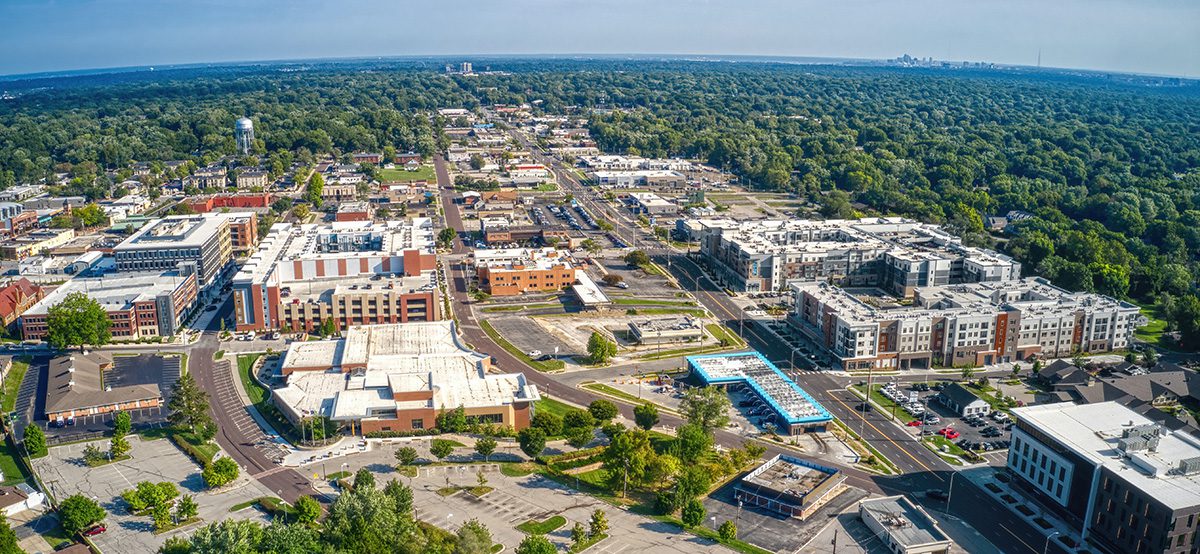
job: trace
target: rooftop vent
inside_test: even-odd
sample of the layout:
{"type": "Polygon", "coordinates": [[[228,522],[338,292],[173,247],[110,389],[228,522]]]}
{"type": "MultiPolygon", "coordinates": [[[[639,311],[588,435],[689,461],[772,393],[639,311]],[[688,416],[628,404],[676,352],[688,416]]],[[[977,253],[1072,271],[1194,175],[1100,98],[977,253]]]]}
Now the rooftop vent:
{"type": "Polygon", "coordinates": [[[1179,461],[1177,468],[1177,472],[1184,475],[1191,475],[1196,473],[1200,473],[1200,457],[1194,457],[1188,458],[1179,461]]]}

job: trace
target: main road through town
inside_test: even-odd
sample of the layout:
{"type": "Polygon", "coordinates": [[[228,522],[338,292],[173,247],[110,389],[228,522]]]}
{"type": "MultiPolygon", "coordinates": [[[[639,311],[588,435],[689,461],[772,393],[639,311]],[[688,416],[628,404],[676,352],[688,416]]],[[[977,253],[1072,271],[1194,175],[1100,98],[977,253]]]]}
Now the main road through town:
{"type": "MultiPolygon", "coordinates": [[[[1044,535],[990,498],[966,478],[951,479],[954,469],[875,409],[864,412],[856,409],[862,401],[847,390],[849,380],[829,374],[800,374],[783,363],[797,381],[832,413],[893,462],[903,474],[889,478],[825,460],[812,460],[827,465],[834,465],[847,476],[847,483],[871,492],[889,494],[906,494],[931,509],[946,512],[965,521],[1005,553],[1041,553],[1046,543],[1044,535]],[[947,490],[952,485],[951,506],[924,498],[924,492],[933,489],[947,490]]],[[[745,318],[740,307],[687,256],[647,235],[625,214],[600,199],[557,159],[545,155],[523,135],[516,135],[540,163],[551,169],[561,187],[598,218],[613,223],[612,235],[647,252],[658,265],[667,267],[680,286],[690,292],[704,307],[771,360],[792,360],[791,346],[745,318]]],[[[601,396],[558,381],[554,375],[533,370],[494,342],[481,328],[471,308],[463,259],[469,250],[460,239],[453,246],[448,267],[448,287],[461,334],[473,347],[494,357],[499,367],[509,370],[521,368],[542,393],[583,407],[601,396]]],[[[444,158],[436,156],[435,167],[446,225],[464,233],[463,223],[454,201],[454,188],[444,158]]],[[[731,432],[717,431],[715,441],[725,447],[739,447],[746,438],[731,432]]],[[[770,455],[782,453],[801,458],[806,457],[766,441],[761,443],[770,455]]],[[[661,424],[674,427],[684,423],[679,417],[663,414],[661,424]]],[[[632,407],[618,402],[622,415],[632,419],[632,407]]],[[[1064,552],[1055,544],[1049,551],[1064,552]]]]}

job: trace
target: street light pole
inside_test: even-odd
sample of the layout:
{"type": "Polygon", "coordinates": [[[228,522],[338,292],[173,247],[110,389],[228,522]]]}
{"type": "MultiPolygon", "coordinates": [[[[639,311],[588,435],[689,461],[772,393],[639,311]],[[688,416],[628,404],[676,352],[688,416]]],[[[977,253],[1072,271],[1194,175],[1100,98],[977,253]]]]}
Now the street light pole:
{"type": "Polygon", "coordinates": [[[946,509],[948,512],[950,508],[950,504],[952,497],[954,477],[957,475],[957,471],[953,471],[950,478],[947,496],[946,503],[946,509]]]}
{"type": "Polygon", "coordinates": [[[1047,536],[1047,538],[1043,550],[1043,554],[1047,554],[1048,550],[1048,546],[1051,539],[1055,536],[1061,534],[1061,532],[1056,531],[1047,536]]]}

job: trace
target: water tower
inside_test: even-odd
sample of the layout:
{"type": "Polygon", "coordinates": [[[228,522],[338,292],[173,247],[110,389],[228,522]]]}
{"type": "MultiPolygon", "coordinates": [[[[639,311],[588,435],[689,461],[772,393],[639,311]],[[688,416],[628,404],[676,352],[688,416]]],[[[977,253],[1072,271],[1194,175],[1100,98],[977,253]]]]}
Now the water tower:
{"type": "Polygon", "coordinates": [[[249,119],[244,117],[237,119],[235,127],[235,137],[237,148],[241,154],[247,154],[250,152],[254,138],[253,122],[249,119]]]}

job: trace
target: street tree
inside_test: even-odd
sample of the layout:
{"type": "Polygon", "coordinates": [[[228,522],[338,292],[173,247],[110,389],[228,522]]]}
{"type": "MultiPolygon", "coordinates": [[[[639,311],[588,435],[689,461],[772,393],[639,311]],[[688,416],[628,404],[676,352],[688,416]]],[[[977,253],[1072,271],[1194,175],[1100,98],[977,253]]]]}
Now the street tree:
{"type": "Polygon", "coordinates": [[[589,339],[587,346],[587,351],[589,355],[589,362],[598,365],[606,364],[615,355],[617,350],[617,346],[615,342],[611,341],[599,332],[593,332],[589,339]]]}
{"type": "Polygon", "coordinates": [[[127,412],[123,411],[119,411],[115,413],[113,420],[114,424],[114,434],[126,435],[130,433],[131,429],[131,415],[127,412]]]}
{"type": "Polygon", "coordinates": [[[312,497],[307,495],[301,495],[294,504],[297,520],[301,523],[311,525],[317,521],[321,514],[321,506],[319,502],[312,497]]]}
{"type": "Polygon", "coordinates": [[[433,455],[439,459],[444,459],[451,455],[455,448],[455,443],[451,441],[443,439],[433,439],[431,442],[430,450],[433,455]]]}
{"type": "Polygon", "coordinates": [[[678,454],[682,462],[689,464],[699,462],[713,447],[713,436],[696,423],[688,423],[678,428],[676,442],[678,446],[678,454]]]}
{"type": "Polygon", "coordinates": [[[397,449],[394,455],[399,465],[404,466],[412,465],[418,457],[418,453],[416,449],[410,446],[404,446],[397,449]]]}
{"type": "Polygon", "coordinates": [[[237,463],[231,458],[226,456],[218,459],[206,465],[202,472],[202,476],[205,482],[210,489],[219,487],[236,480],[241,470],[237,463]]]}
{"type": "Polygon", "coordinates": [[[475,442],[475,452],[484,457],[486,463],[490,456],[495,450],[497,446],[497,441],[491,437],[482,437],[475,442]]]}
{"type": "Polygon", "coordinates": [[[650,259],[646,252],[639,250],[632,250],[624,256],[624,261],[631,266],[640,267],[649,263],[650,259]]]}
{"type": "Polygon", "coordinates": [[[587,531],[582,522],[576,522],[572,528],[571,535],[572,547],[578,548],[583,542],[587,540],[587,531]]]}
{"type": "Polygon", "coordinates": [[[103,520],[107,516],[107,512],[95,501],[85,496],[77,494],[66,499],[59,505],[58,515],[60,523],[68,536],[74,536],[80,532],[103,520]]]}
{"type": "Polygon", "coordinates": [[[44,432],[36,423],[30,422],[25,428],[23,434],[23,444],[30,458],[38,458],[48,454],[46,439],[44,432]]]}
{"type": "Polygon", "coordinates": [[[527,535],[518,546],[516,550],[516,554],[557,554],[558,550],[556,546],[542,535],[527,535]]]}
{"type": "Polygon", "coordinates": [[[490,530],[476,519],[472,518],[462,525],[456,533],[457,539],[454,549],[453,554],[489,554],[494,543],[490,530]]]}
{"type": "Polygon", "coordinates": [[[613,273],[609,273],[602,277],[601,280],[604,283],[609,286],[616,286],[620,283],[625,281],[624,277],[618,274],[613,273]]]}
{"type": "Polygon", "coordinates": [[[583,448],[595,438],[594,428],[588,427],[575,427],[569,429],[566,433],[566,438],[569,445],[575,448],[583,448]]]}
{"type": "Polygon", "coordinates": [[[375,489],[376,483],[375,478],[371,471],[364,467],[357,470],[354,477],[353,487],[356,491],[362,489],[375,489]]]}
{"type": "Polygon", "coordinates": [[[577,409],[571,409],[564,414],[563,421],[563,428],[565,433],[572,429],[582,428],[586,428],[590,429],[595,427],[596,423],[595,419],[589,411],[577,409]]]}
{"type": "Polygon", "coordinates": [[[437,239],[438,245],[444,248],[448,248],[452,247],[454,242],[457,237],[457,231],[453,228],[447,227],[438,232],[437,239]]]}
{"type": "Polygon", "coordinates": [[[723,389],[714,386],[689,388],[685,393],[680,405],[682,412],[689,423],[693,423],[698,425],[707,432],[725,427],[729,420],[728,412],[730,408],[730,402],[727,395],[723,389]]]}
{"type": "Polygon", "coordinates": [[[182,523],[191,519],[198,515],[198,505],[193,495],[184,495],[176,502],[175,509],[175,517],[177,521],[182,523]]]}
{"type": "Polygon", "coordinates": [[[544,432],[546,436],[557,436],[562,433],[563,425],[563,419],[556,414],[545,411],[538,411],[533,417],[530,422],[531,427],[539,428],[544,432]]]}
{"type": "Polygon", "coordinates": [[[53,347],[65,349],[75,346],[82,348],[87,345],[98,346],[108,344],[111,340],[111,321],[106,311],[99,303],[82,292],[72,292],[61,301],[48,309],[46,320],[47,330],[46,339],[53,347]]]}
{"type": "Polygon", "coordinates": [[[303,199],[319,209],[322,204],[322,195],[325,182],[323,176],[319,173],[313,172],[307,184],[303,199]]]}
{"type": "Polygon", "coordinates": [[[589,537],[597,537],[606,533],[609,527],[605,511],[596,508],[591,515],[589,522],[589,537]]]}
{"type": "Polygon", "coordinates": [[[650,403],[645,403],[634,407],[635,422],[637,426],[648,431],[659,423],[659,416],[657,407],[650,403]]]}
{"type": "Polygon", "coordinates": [[[618,414],[618,408],[613,402],[602,399],[597,399],[590,403],[588,407],[589,413],[594,417],[597,422],[603,423],[614,419],[618,414]]]}
{"type": "Polygon", "coordinates": [[[209,426],[213,424],[209,411],[209,397],[207,393],[199,388],[191,373],[184,373],[176,382],[168,406],[171,411],[168,419],[177,429],[186,429],[195,434],[202,428],[209,426]]]}
{"type": "Polygon", "coordinates": [[[518,432],[518,442],[521,449],[529,458],[534,458],[541,454],[545,447],[546,443],[546,434],[542,429],[535,427],[529,427],[518,432]]]}

